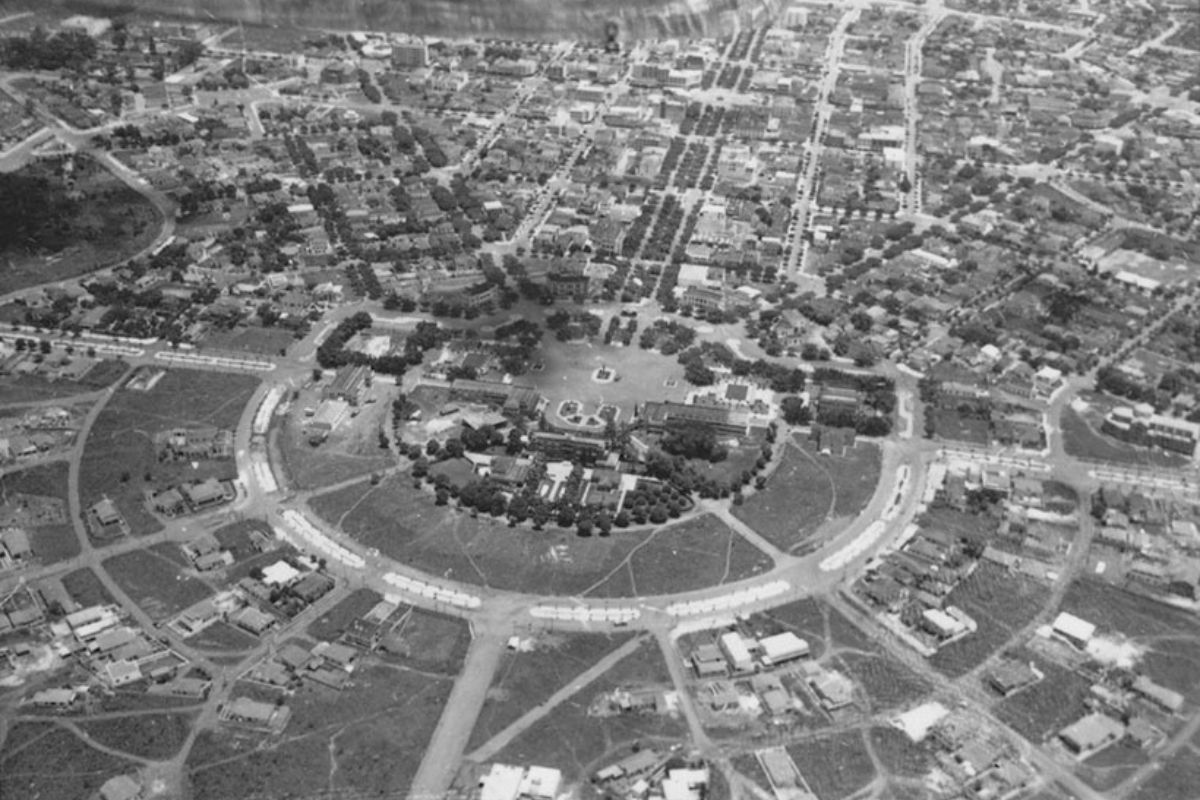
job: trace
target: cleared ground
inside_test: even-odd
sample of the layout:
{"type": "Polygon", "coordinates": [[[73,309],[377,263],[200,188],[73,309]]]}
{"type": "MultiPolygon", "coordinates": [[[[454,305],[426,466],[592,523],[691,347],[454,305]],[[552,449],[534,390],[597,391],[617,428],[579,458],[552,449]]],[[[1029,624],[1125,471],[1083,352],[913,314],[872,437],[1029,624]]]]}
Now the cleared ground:
{"type": "Polygon", "coordinates": [[[373,487],[368,480],[312,498],[310,505],[318,515],[367,546],[378,548],[383,554],[433,574],[507,590],[534,591],[543,594],[582,594],[604,597],[662,594],[703,587],[759,574],[770,567],[769,558],[743,540],[711,514],[648,531],[624,532],[616,528],[610,537],[579,537],[574,530],[549,527],[540,533],[527,527],[508,528],[504,523],[434,504],[433,496],[413,488],[410,477],[388,477],[373,487]]]}

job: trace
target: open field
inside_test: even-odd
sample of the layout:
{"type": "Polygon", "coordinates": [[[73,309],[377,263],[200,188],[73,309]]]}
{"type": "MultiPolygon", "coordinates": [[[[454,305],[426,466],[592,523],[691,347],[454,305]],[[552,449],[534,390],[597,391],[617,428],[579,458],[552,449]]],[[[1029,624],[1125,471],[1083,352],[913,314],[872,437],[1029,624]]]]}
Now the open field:
{"type": "Polygon", "coordinates": [[[789,445],[778,468],[769,479],[765,488],[748,497],[742,505],[733,507],[733,514],[782,550],[794,551],[814,544],[813,538],[827,521],[833,527],[855,516],[862,511],[873,496],[880,472],[880,452],[874,444],[861,443],[849,450],[844,457],[821,455],[813,451],[808,441],[789,445]]]}
{"type": "Polygon", "coordinates": [[[99,415],[88,437],[80,465],[81,501],[85,509],[107,496],[115,502],[135,536],[160,531],[161,525],[144,504],[143,491],[211,477],[226,479],[237,477],[234,459],[220,460],[159,462],[152,439],[156,433],[181,427],[204,426],[233,430],[259,381],[254,376],[171,369],[148,392],[124,388],[115,394],[99,415]]]}
{"type": "Polygon", "coordinates": [[[355,793],[359,796],[405,796],[451,689],[451,681],[385,665],[361,664],[349,686],[341,692],[306,685],[287,701],[294,713],[280,740],[264,742],[261,737],[234,735],[224,732],[202,732],[187,761],[194,797],[217,797],[227,800],[254,797],[310,796],[321,792],[355,793]]]}
{"type": "Polygon", "coordinates": [[[482,745],[525,713],[533,709],[594,664],[629,639],[629,635],[584,634],[570,635],[541,635],[533,652],[506,651],[496,671],[484,705],[477,719],[468,747],[468,752],[482,745]]]}
{"type": "Polygon", "coordinates": [[[107,604],[115,602],[113,598],[92,569],[88,567],[83,567],[65,575],[61,580],[63,586],[67,593],[82,607],[86,607],[99,604],[107,604]]]}
{"type": "Polygon", "coordinates": [[[541,533],[526,527],[510,528],[499,522],[435,504],[433,496],[412,487],[411,478],[391,476],[373,487],[367,480],[313,498],[309,504],[317,514],[366,546],[378,548],[383,554],[434,574],[507,590],[535,589],[542,594],[591,594],[597,596],[627,596],[633,593],[654,594],[712,585],[760,573],[769,566],[769,558],[737,536],[715,517],[703,516],[649,531],[623,532],[617,528],[610,537],[579,537],[573,529],[549,528],[541,533]]]}
{"type": "Polygon", "coordinates": [[[49,798],[86,798],[94,795],[108,778],[133,771],[135,765],[131,762],[94,749],[66,728],[51,724],[21,722],[14,726],[4,749],[0,754],[0,796],[7,800],[45,800],[49,798]]]}
{"type": "Polygon", "coordinates": [[[312,489],[327,486],[394,466],[395,458],[389,450],[380,448],[379,436],[387,420],[391,391],[389,385],[377,383],[369,391],[368,397],[375,399],[359,407],[357,415],[340,423],[324,442],[315,447],[309,444],[304,428],[304,409],[317,407],[322,386],[305,390],[283,418],[275,418],[272,431],[272,442],[290,484],[297,489],[312,489]]]}
{"type": "Polygon", "coordinates": [[[1018,650],[1012,655],[1023,662],[1032,662],[1045,676],[1041,681],[1009,697],[999,701],[994,708],[997,717],[1033,743],[1039,743],[1085,714],[1084,700],[1089,696],[1091,682],[1074,672],[1025,650],[1018,650]]]}
{"type": "Polygon", "coordinates": [[[1184,456],[1155,448],[1138,447],[1104,435],[1074,409],[1068,406],[1063,409],[1060,420],[1063,437],[1063,447],[1067,454],[1080,458],[1134,465],[1177,468],[1187,465],[1188,459],[1184,456]]]}
{"type": "Polygon", "coordinates": [[[181,749],[195,720],[196,715],[187,713],[167,713],[167,714],[120,717],[80,721],[80,726],[92,739],[102,745],[134,756],[160,760],[171,758],[181,749]]]}
{"type": "Polygon", "coordinates": [[[864,740],[864,732],[853,730],[811,739],[789,745],[787,749],[812,790],[820,800],[839,800],[866,786],[874,778],[876,773],[864,740]]]}
{"type": "Polygon", "coordinates": [[[74,396],[97,391],[110,386],[122,377],[129,368],[125,362],[116,360],[103,360],[96,362],[79,380],[51,380],[38,375],[11,375],[0,377],[0,395],[5,403],[25,403],[68,398],[74,396]]]}
{"type": "Polygon", "coordinates": [[[963,639],[941,648],[930,659],[930,664],[947,676],[958,677],[981,664],[996,651],[1004,647],[1011,637],[1043,611],[1050,595],[1049,587],[1031,578],[1010,572],[1005,567],[982,561],[976,570],[947,596],[945,604],[960,607],[978,624],[978,630],[963,639]]]}
{"type": "Polygon", "coordinates": [[[131,257],[154,240],[163,222],[161,214],[144,196],[130,188],[89,155],[75,155],[71,184],[64,180],[57,160],[35,161],[12,173],[0,175],[0,197],[8,197],[8,202],[0,202],[0,292],[6,294],[29,286],[72,278],[131,257]]]}
{"type": "Polygon", "coordinates": [[[629,685],[669,685],[670,678],[659,648],[649,642],[623,659],[591,685],[558,706],[496,755],[496,760],[512,764],[535,763],[561,769],[567,781],[584,779],[600,768],[629,754],[635,741],[643,748],[663,749],[687,735],[683,721],[670,716],[628,714],[608,717],[591,717],[586,712],[595,696],[629,685]]]}
{"type": "Polygon", "coordinates": [[[132,600],[156,621],[162,621],[171,617],[212,594],[212,589],[202,581],[183,574],[177,564],[150,550],[134,550],[109,559],[104,562],[104,568],[132,600]]]}
{"type": "MultiPolygon", "coordinates": [[[[0,507],[6,506],[12,494],[24,494],[51,497],[62,502],[63,520],[68,518],[67,504],[68,498],[68,463],[61,461],[37,466],[0,476],[0,507]]],[[[70,521],[25,527],[34,553],[42,564],[52,564],[72,558],[80,553],[80,544],[70,521]]]]}

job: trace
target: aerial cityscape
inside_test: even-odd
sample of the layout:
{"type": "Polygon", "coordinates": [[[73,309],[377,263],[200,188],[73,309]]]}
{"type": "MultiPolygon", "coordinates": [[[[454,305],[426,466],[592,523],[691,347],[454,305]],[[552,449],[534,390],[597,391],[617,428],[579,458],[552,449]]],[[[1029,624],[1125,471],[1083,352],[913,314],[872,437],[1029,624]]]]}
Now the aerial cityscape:
{"type": "Polygon", "coordinates": [[[1195,0],[562,0],[292,1],[0,3],[0,800],[1199,800],[1200,774],[1200,9],[1195,0]]]}

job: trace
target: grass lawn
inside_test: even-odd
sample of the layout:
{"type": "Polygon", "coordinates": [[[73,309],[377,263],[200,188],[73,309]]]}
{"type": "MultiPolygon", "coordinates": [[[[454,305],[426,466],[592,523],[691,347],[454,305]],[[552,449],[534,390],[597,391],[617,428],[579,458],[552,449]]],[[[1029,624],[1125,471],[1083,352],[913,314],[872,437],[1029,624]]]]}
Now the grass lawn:
{"type": "Polygon", "coordinates": [[[113,776],[134,771],[135,763],[94,749],[67,729],[50,724],[17,722],[12,728],[9,740],[0,755],[0,796],[7,800],[44,800],[48,798],[84,798],[95,796],[102,784],[113,776]]]}
{"type": "Polygon", "coordinates": [[[982,561],[977,569],[947,596],[945,604],[959,607],[977,622],[978,629],[962,640],[941,648],[930,660],[931,665],[950,677],[958,677],[982,663],[997,650],[1005,646],[1011,637],[1043,611],[1050,595],[1049,587],[1028,577],[1010,572],[1002,566],[982,561]]]}
{"type": "Polygon", "coordinates": [[[169,714],[129,716],[80,721],[80,726],[92,739],[100,744],[134,756],[157,760],[169,759],[177,753],[184,743],[196,718],[196,714],[184,713],[169,713],[169,714]]]}
{"type": "MultiPolygon", "coordinates": [[[[63,461],[41,465],[0,476],[0,506],[5,505],[8,497],[15,493],[52,497],[62,502],[63,520],[68,518],[68,463],[63,461]]],[[[70,521],[26,527],[33,551],[42,564],[52,564],[72,558],[80,553],[80,544],[70,521]]]]}
{"type": "Polygon", "coordinates": [[[309,504],[318,516],[341,527],[348,535],[390,557],[437,575],[507,590],[535,590],[543,594],[579,594],[590,591],[593,596],[622,596],[676,592],[756,575],[769,567],[769,558],[740,539],[715,517],[703,516],[649,531],[622,532],[618,529],[609,537],[579,537],[573,529],[549,528],[539,533],[527,527],[508,528],[503,522],[436,505],[431,494],[413,488],[411,477],[394,475],[373,486],[366,480],[313,498],[309,504]]]}
{"type": "Polygon", "coordinates": [[[800,771],[819,800],[839,800],[861,789],[874,779],[875,771],[861,731],[843,732],[788,745],[787,749],[800,771]]]}
{"type": "Polygon", "coordinates": [[[733,507],[733,513],[780,549],[794,551],[814,544],[813,538],[826,522],[836,525],[860,514],[873,496],[880,473],[880,452],[874,444],[860,443],[842,456],[821,455],[813,451],[809,443],[805,441],[789,445],[778,468],[769,479],[764,489],[749,496],[742,505],[733,507]]]}
{"type": "Polygon", "coordinates": [[[183,574],[177,564],[159,554],[149,550],[136,550],[110,558],[104,562],[104,567],[116,583],[148,614],[156,621],[165,620],[212,594],[213,590],[205,583],[197,579],[183,574]]]}
{"type": "Polygon", "coordinates": [[[195,797],[236,798],[306,796],[323,792],[369,796],[405,796],[450,692],[453,681],[377,664],[359,666],[350,685],[340,692],[307,684],[287,700],[294,713],[281,739],[237,736],[224,731],[201,733],[186,763],[195,797]]]}
{"type": "MultiPolygon", "coordinates": [[[[540,636],[535,650],[531,652],[506,651],[496,671],[484,705],[476,721],[467,750],[471,751],[484,744],[521,716],[539,705],[589,667],[629,639],[630,635],[585,634],[569,635],[540,636]]],[[[642,645],[653,647],[653,642],[642,645]]]]}
{"type": "Polygon", "coordinates": [[[236,477],[235,460],[159,462],[152,440],[156,433],[180,427],[207,426],[233,430],[259,382],[255,376],[173,369],[167,371],[150,391],[123,389],[115,394],[99,415],[88,437],[80,465],[81,501],[85,509],[106,496],[114,501],[135,535],[145,535],[160,530],[162,525],[144,506],[143,491],[211,477],[228,479],[236,477]]]}
{"type": "Polygon", "coordinates": [[[89,607],[95,605],[115,603],[114,599],[91,568],[83,567],[65,575],[61,580],[64,589],[80,607],[89,607]]]}
{"type": "Polygon", "coordinates": [[[994,709],[996,716],[1032,742],[1039,743],[1085,714],[1084,700],[1089,697],[1091,682],[1074,672],[1020,648],[1014,654],[1014,658],[1026,662],[1033,661],[1037,669],[1045,675],[1043,680],[997,703],[994,709]]]}
{"type": "Polygon", "coordinates": [[[1139,447],[1101,434],[1076,410],[1068,406],[1063,409],[1060,419],[1064,448],[1067,454],[1076,457],[1134,465],[1178,468],[1189,464],[1188,459],[1184,456],[1155,448],[1139,447]]]}
{"type": "Polygon", "coordinates": [[[659,649],[650,642],[619,662],[595,682],[559,705],[496,755],[495,760],[511,764],[538,764],[562,769],[566,781],[583,780],[600,768],[629,754],[634,743],[661,751],[685,737],[686,727],[682,720],[669,716],[647,715],[625,715],[606,717],[594,717],[587,714],[588,707],[597,696],[631,684],[667,686],[671,680],[659,649]]]}

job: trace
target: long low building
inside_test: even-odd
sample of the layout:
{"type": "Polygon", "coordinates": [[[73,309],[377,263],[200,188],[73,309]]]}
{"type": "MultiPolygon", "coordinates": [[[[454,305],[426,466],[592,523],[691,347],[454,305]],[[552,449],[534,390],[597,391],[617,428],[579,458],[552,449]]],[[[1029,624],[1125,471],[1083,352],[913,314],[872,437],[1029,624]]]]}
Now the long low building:
{"type": "Polygon", "coordinates": [[[719,433],[737,436],[747,436],[750,432],[751,415],[748,411],[717,406],[693,405],[669,401],[661,402],[649,401],[642,404],[638,409],[637,415],[651,432],[661,432],[673,425],[684,425],[699,426],[719,433]]]}

